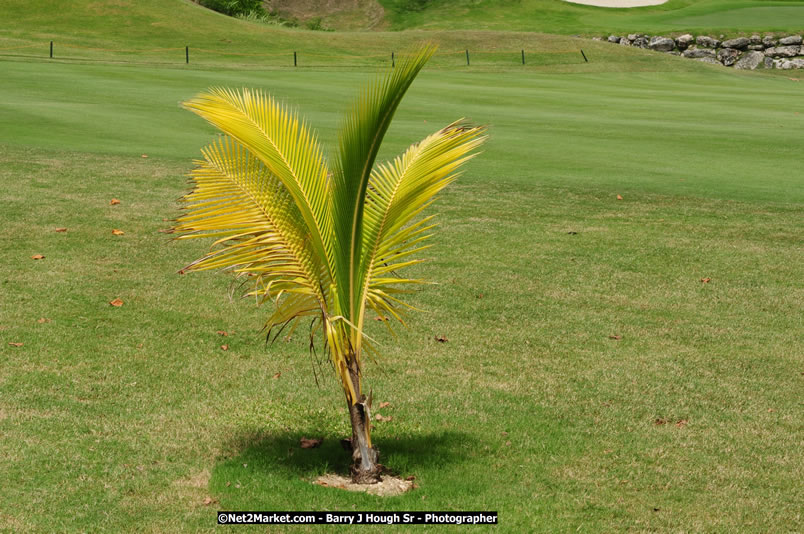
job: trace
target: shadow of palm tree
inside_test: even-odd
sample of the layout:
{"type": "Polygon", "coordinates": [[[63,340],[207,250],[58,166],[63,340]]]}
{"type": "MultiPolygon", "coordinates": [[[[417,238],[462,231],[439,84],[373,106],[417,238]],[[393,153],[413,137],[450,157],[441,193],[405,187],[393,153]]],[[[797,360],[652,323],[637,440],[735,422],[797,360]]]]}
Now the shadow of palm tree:
{"type": "MultiPolygon", "coordinates": [[[[276,475],[282,473],[289,478],[312,477],[328,472],[348,474],[351,461],[351,452],[344,449],[340,442],[342,436],[325,436],[318,447],[306,449],[301,447],[301,438],[323,438],[313,432],[283,431],[270,433],[264,432],[248,432],[233,436],[227,441],[225,450],[233,451],[233,455],[224,459],[223,465],[248,464],[254,471],[276,475]]],[[[391,472],[406,473],[435,466],[446,466],[464,463],[467,447],[473,448],[474,438],[466,433],[455,431],[440,431],[423,434],[382,438],[375,440],[381,454],[380,460],[391,472]]]]}

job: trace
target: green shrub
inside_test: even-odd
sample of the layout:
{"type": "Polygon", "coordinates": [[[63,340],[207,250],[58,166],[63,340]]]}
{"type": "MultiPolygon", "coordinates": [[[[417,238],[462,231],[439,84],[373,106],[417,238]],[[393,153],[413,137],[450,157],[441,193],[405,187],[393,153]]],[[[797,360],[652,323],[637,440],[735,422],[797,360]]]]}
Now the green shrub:
{"type": "Polygon", "coordinates": [[[322,24],[322,17],[317,17],[306,21],[306,25],[309,30],[320,31],[328,31],[322,24]]]}
{"type": "Polygon", "coordinates": [[[261,0],[198,0],[199,4],[205,7],[230,16],[249,16],[258,17],[266,14],[262,4],[261,0]]]}
{"type": "Polygon", "coordinates": [[[398,12],[419,12],[424,10],[431,2],[431,0],[395,0],[393,7],[394,10],[398,12]]]}

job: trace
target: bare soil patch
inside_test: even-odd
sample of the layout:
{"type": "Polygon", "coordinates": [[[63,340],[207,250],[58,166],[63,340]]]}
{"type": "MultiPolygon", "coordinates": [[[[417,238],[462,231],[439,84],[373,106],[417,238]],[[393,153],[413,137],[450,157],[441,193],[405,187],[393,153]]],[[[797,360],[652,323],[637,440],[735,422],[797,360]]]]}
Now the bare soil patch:
{"type": "Polygon", "coordinates": [[[400,495],[417,487],[412,480],[407,480],[397,477],[383,474],[381,482],[374,484],[356,484],[352,483],[350,478],[334,474],[325,474],[317,478],[313,483],[321,486],[330,487],[357,492],[364,492],[372,495],[385,496],[393,496],[400,495]]]}

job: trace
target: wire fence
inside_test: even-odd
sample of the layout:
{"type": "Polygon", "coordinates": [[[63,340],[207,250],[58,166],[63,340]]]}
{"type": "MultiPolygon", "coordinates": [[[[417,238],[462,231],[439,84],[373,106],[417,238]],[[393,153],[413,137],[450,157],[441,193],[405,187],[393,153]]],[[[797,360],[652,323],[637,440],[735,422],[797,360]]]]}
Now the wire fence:
{"type": "MultiPolygon", "coordinates": [[[[267,52],[248,52],[187,46],[177,47],[130,49],[113,49],[50,41],[46,42],[0,46],[0,56],[68,61],[83,61],[113,63],[135,63],[140,64],[217,66],[228,64],[235,66],[244,65],[297,68],[314,67],[371,66],[394,66],[399,58],[396,52],[358,54],[352,53],[322,53],[305,50],[287,50],[267,52]]],[[[588,63],[590,59],[582,49],[568,50],[476,50],[464,49],[448,51],[438,51],[431,62],[433,67],[506,66],[537,66],[588,63]]]]}

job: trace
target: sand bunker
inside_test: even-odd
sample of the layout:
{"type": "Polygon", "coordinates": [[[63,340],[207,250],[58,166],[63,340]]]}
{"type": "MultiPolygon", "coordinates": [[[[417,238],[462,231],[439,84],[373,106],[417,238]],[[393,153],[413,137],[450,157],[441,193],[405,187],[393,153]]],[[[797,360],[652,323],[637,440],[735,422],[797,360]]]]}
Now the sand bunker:
{"type": "Polygon", "coordinates": [[[564,0],[573,3],[600,7],[619,8],[628,8],[659,5],[667,2],[667,0],[571,0],[564,0]]]}

